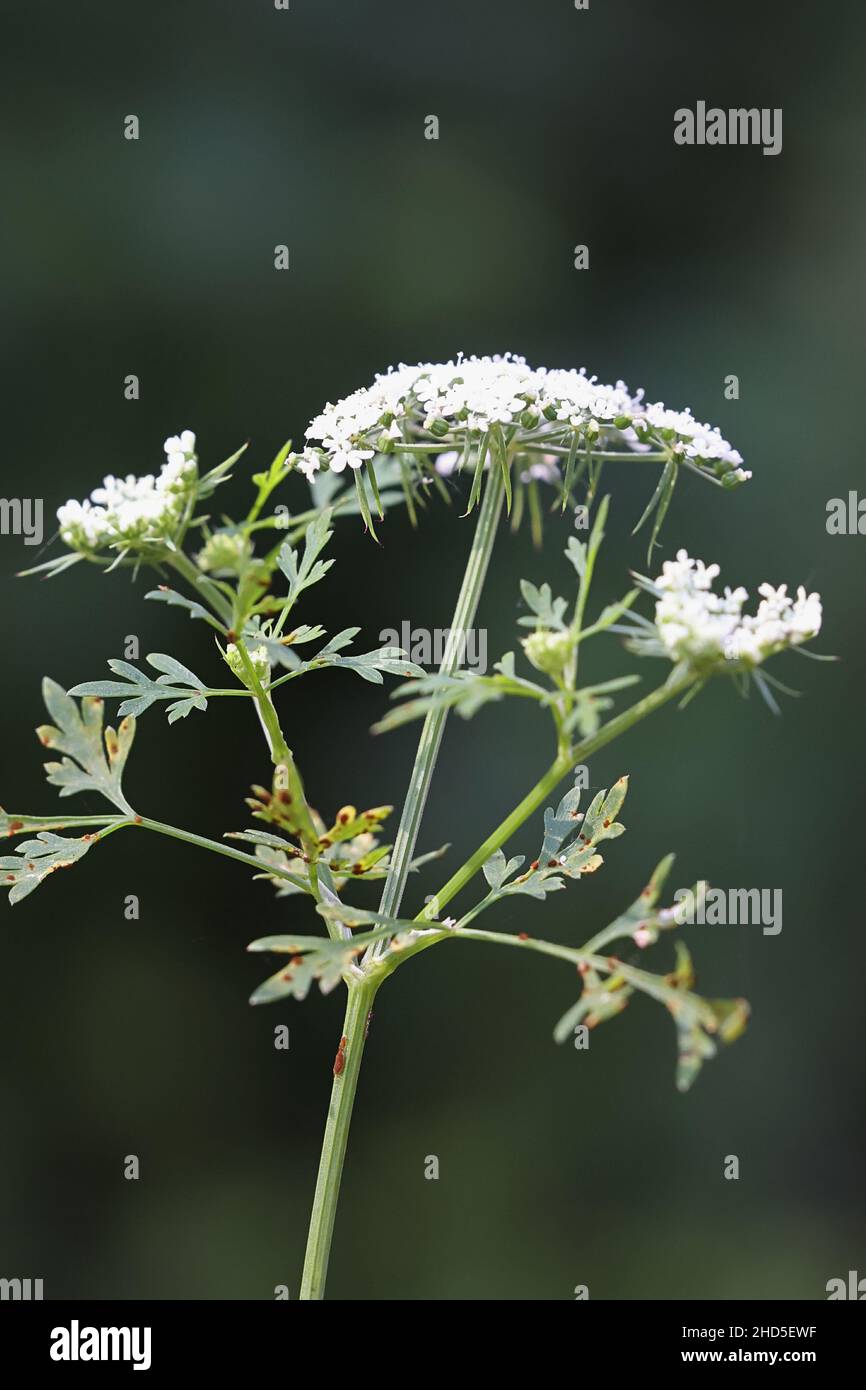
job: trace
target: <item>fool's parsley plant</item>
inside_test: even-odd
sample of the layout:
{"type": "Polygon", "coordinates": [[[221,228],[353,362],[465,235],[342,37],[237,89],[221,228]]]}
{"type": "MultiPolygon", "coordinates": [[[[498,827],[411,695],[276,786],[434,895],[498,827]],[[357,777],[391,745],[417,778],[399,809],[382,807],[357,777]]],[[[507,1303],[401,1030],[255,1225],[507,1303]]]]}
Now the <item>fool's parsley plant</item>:
{"type": "Polygon", "coordinates": [[[159,471],[106,477],[86,501],[66,501],[57,511],[62,551],[35,570],[51,578],[75,564],[154,575],[144,599],[182,608],[201,629],[191,667],[170,653],[150,653],[142,664],[110,659],[108,676],[63,687],[47,677],[42,690],[50,721],[38,728],[49,783],[64,797],[87,795],[87,814],[0,814],[0,831],[17,844],[0,862],[0,877],[14,905],[120,831],[148,830],[230,858],[273,889],[285,928],[250,944],[279,962],[251,997],[256,1004],[344,988],[346,996],[301,1289],[303,1298],[322,1298],[354,1098],[373,1001],[382,985],[411,959],[448,940],[552,956],[568,965],[579,991],[553,1029],[557,1042],[611,1019],[638,995],[662,1004],[676,1025],[677,1085],[685,1091],[718,1046],[739,1036],[749,1015],[744,999],[708,999],[696,993],[691,958],[683,941],[660,969],[634,963],[680,925],[662,895],[674,857],[666,856],[615,920],[581,943],[561,944],[535,932],[506,933],[494,927],[498,906],[520,897],[527,927],[552,892],[584,892],[582,880],[601,870],[624,829],[627,775],[583,806],[581,789],[567,785],[576,767],[672,700],[685,705],[714,677],[727,677],[744,694],[753,683],[774,710],[781,684],[768,668],[786,649],[802,655],[821,629],[820,596],[763,583],[753,613],[744,588],[715,589],[719,570],[680,551],[650,578],[635,574],[618,601],[596,610],[591,597],[610,501],[599,489],[603,470],[638,466],[655,480],[639,525],[651,517],[650,565],[678,477],[684,468],[727,491],[749,480],[740,454],[718,431],[619,383],[609,387],[582,371],[535,369],[507,354],[397,367],[315,416],[300,452],[287,445],[257,474],[246,515],[214,525],[212,501],[245,451],[203,470],[191,430],[167,438],[159,471]],[[474,538],[440,670],[431,676],[395,647],[359,648],[356,624],[329,635],[315,617],[316,588],[339,581],[334,544],[336,525],[361,522],[372,535],[388,509],[405,506],[414,526],[438,494],[448,501],[463,495],[466,513],[477,510],[474,538]],[[510,699],[551,722],[552,761],[507,817],[460,861],[433,895],[404,909],[411,874],[445,856],[444,848],[416,845],[447,716],[475,717],[487,703],[510,699]],[[215,840],[147,815],[132,804],[122,780],[140,718],[162,708],[171,724],[203,713],[219,698],[235,698],[259,720],[264,741],[262,765],[251,770],[248,820],[215,840]],[[294,681],[336,671],[393,689],[374,733],[421,721],[418,749],[396,833],[389,839],[390,805],[321,807],[301,775],[305,749],[288,747],[283,727],[294,681]],[[578,504],[592,520],[585,540],[567,539],[571,583],[561,596],[539,574],[519,584],[524,608],[511,648],[483,675],[460,667],[461,637],[475,622],[492,549],[506,509],[515,528],[525,516],[540,543],[543,516],[578,504]],[[581,656],[589,639],[619,637],[637,660],[634,672],[604,681],[581,683],[581,656]],[[646,656],[664,661],[661,682],[634,696],[646,656]],[[365,882],[379,886],[378,905],[355,901],[365,882]],[[505,855],[517,837],[527,852],[505,855]]]}

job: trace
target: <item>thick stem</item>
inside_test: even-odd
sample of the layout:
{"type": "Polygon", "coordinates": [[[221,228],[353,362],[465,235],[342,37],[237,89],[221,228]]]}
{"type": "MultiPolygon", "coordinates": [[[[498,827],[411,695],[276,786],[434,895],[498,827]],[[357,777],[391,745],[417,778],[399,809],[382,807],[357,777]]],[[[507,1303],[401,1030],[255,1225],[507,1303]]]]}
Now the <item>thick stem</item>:
{"type": "MultiPolygon", "coordinates": [[[[362,1059],[368,1015],[381,978],[368,978],[350,984],[343,1033],[346,1040],[342,1071],[334,1078],[312,1211],[300,1297],[305,1300],[323,1299],[330,1249],[354,1099],[362,1059]]],[[[432,710],[424,722],[379,911],[395,917],[398,913],[446,721],[447,708],[432,710]]],[[[467,632],[475,620],[504,499],[504,481],[501,469],[491,467],[440,673],[453,674],[460,664],[467,632]]],[[[377,955],[372,947],[367,957],[377,955]]]]}
{"type": "MultiPolygon", "coordinates": [[[[379,910],[383,915],[397,917],[448,714],[445,705],[430,710],[424,721],[379,910]]],[[[460,665],[467,633],[474,622],[494,543],[504,497],[504,483],[501,468],[491,466],[468,561],[453,617],[447,646],[440,669],[441,674],[452,675],[460,665]]],[[[371,955],[380,954],[373,948],[371,955]]]]}
{"type": "Polygon", "coordinates": [[[343,1060],[342,1070],[334,1076],[309,1229],[300,1296],[302,1300],[323,1300],[334,1225],[354,1101],[361,1065],[369,1016],[379,981],[367,979],[349,984],[342,1039],[338,1054],[343,1060]]]}

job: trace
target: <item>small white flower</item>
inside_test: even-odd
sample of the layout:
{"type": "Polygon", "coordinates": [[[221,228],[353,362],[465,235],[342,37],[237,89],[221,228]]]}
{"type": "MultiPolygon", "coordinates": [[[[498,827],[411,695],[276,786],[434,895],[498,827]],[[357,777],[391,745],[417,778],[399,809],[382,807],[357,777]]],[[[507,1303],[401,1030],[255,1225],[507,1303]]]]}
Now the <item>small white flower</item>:
{"type": "Polygon", "coordinates": [[[655,617],[659,639],[671,660],[700,664],[725,659],[753,666],[759,665],[770,655],[813,638],[819,633],[823,614],[819,595],[799,587],[796,600],[788,596],[786,584],[776,588],[766,583],[759,586],[760,602],[754,616],[743,612],[749,593],[742,587],[717,594],[712,586],[719,573],[718,565],[705,565],[680,549],[674,561],[666,561],[654,586],[658,594],[655,617]]]}
{"type": "Polygon", "coordinates": [[[300,454],[295,457],[296,464],[299,471],[312,483],[316,474],[321,469],[321,459],[319,453],[314,449],[308,447],[300,454]]]}
{"type": "Polygon", "coordinates": [[[122,479],[109,474],[84,503],[71,500],[59,508],[57,513],[62,541],[74,549],[92,552],[109,547],[128,550],[172,538],[181,521],[186,503],[197,476],[194,433],[187,430],[165,441],[166,461],[158,475],[128,475],[122,479]]]}
{"type": "Polygon", "coordinates": [[[531,368],[522,357],[507,353],[500,356],[458,357],[445,363],[403,364],[376,377],[373,383],[326,407],[308,426],[306,437],[322,446],[323,462],[334,471],[360,467],[373,453],[383,432],[388,439],[430,443],[432,453],[437,437],[476,438],[496,424],[507,428],[516,443],[526,433],[535,449],[548,437],[560,447],[576,432],[582,443],[604,439],[604,446],[644,452],[662,446],[689,462],[740,482],[749,476],[740,466],[743,459],[714,426],[697,423],[690,411],[672,411],[660,403],[646,404],[642,388],[633,394],[622,380],[606,386],[584,370],[531,368]]]}

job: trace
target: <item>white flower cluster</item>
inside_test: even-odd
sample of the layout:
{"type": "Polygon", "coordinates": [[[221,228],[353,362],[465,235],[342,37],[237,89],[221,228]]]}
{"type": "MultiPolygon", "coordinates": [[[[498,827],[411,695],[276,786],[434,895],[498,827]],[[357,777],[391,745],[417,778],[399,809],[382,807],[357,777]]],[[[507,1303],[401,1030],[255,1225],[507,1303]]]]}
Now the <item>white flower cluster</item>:
{"type": "Polygon", "coordinates": [[[306,429],[307,447],[293,459],[310,480],[323,465],[335,472],[359,468],[378,451],[389,452],[401,442],[417,443],[465,440],[466,435],[480,436],[494,425],[513,430],[538,449],[546,443],[568,445],[576,432],[587,442],[603,439],[604,447],[631,451],[661,447],[708,469],[731,485],[752,476],[742,468],[742,457],[714,427],[698,423],[690,413],[667,410],[661,403],[646,404],[642,388],[633,395],[623,381],[606,386],[584,371],[530,367],[522,357],[507,355],[463,358],[441,364],[402,365],[376,377],[372,385],[358,390],[335,404],[328,404],[306,429]]]}
{"type": "Polygon", "coordinates": [[[685,550],[678,551],[676,560],[665,562],[653,588],[659,593],[654,621],[662,646],[672,660],[699,664],[725,659],[755,666],[783,648],[798,645],[815,637],[821,629],[822,611],[820,596],[799,587],[796,598],[789,597],[786,584],[776,588],[766,583],[759,586],[761,600],[754,616],[742,611],[749,594],[742,586],[719,595],[711,588],[720,568],[689,557],[685,550]]]}
{"type": "Polygon", "coordinates": [[[194,433],[186,430],[165,440],[166,461],[158,475],[115,477],[109,474],[83,503],[72,499],[60,507],[57,512],[61,538],[70,548],[91,553],[107,548],[124,549],[172,537],[180,522],[189,493],[197,475],[194,433]]]}

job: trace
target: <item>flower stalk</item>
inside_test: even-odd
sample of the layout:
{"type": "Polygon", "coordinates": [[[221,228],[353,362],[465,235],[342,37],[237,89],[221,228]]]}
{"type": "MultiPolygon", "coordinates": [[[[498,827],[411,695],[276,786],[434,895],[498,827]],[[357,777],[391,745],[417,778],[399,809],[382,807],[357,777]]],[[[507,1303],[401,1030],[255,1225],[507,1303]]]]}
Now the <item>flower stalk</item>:
{"type": "MultiPolygon", "coordinates": [[[[448,714],[447,706],[440,705],[429,712],[423,725],[380,905],[380,914],[387,916],[398,916],[400,906],[448,714]]],[[[474,623],[494,544],[505,493],[502,470],[491,466],[466,568],[458,597],[439,674],[452,675],[458,667],[465,633],[474,623]]],[[[374,957],[380,953],[373,948],[370,954],[374,957]]]]}

